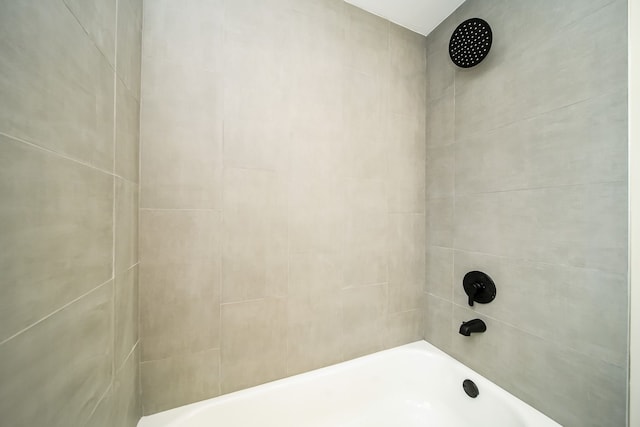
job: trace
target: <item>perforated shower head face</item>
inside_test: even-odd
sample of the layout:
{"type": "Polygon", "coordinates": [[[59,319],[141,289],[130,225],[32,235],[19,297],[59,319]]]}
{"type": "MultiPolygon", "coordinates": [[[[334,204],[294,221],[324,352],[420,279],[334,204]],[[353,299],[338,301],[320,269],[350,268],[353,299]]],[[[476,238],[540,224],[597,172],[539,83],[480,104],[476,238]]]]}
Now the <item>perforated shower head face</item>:
{"type": "Polygon", "coordinates": [[[452,61],[458,66],[462,68],[470,68],[480,63],[489,53],[492,43],[492,32],[488,23],[482,19],[478,18],[472,18],[463,22],[456,28],[451,37],[449,45],[449,53],[452,61]]]}

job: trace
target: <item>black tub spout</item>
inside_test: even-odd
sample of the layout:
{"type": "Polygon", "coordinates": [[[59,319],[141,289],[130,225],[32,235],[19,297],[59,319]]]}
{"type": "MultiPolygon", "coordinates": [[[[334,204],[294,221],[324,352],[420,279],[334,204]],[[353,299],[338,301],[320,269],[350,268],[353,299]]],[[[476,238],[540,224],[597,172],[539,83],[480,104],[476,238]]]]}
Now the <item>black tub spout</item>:
{"type": "Polygon", "coordinates": [[[486,331],[486,324],[480,319],[474,319],[469,321],[462,323],[459,330],[459,333],[465,336],[469,336],[473,333],[481,333],[486,331]]]}

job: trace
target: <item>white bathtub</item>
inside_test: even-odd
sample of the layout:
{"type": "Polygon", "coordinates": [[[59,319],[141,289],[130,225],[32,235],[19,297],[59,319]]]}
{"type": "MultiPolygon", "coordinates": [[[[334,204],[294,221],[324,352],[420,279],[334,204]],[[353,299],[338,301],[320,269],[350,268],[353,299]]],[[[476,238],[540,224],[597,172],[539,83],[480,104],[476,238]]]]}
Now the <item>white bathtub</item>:
{"type": "Polygon", "coordinates": [[[247,427],[251,426],[298,427],[397,427],[436,427],[459,426],[488,427],[535,427],[560,426],[558,424],[428,343],[420,341],[336,365],[145,417],[140,420],[138,427],[247,427]],[[466,378],[475,381],[480,394],[474,399],[467,396],[461,385],[466,378]]]}

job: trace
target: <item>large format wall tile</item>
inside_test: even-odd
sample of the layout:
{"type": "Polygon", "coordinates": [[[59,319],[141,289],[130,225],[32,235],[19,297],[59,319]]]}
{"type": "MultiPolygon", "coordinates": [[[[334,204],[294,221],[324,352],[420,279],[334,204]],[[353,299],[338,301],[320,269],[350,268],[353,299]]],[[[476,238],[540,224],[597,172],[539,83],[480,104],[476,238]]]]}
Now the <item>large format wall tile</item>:
{"type": "Polygon", "coordinates": [[[390,22],[349,4],[345,4],[346,13],[345,18],[346,59],[346,65],[358,72],[375,75],[384,71],[389,65],[389,32],[390,22]]]}
{"type": "MultiPolygon", "coordinates": [[[[387,140],[388,125],[385,112],[385,98],[384,77],[360,73],[353,70],[346,70],[343,97],[344,115],[344,121],[350,125],[345,126],[345,139],[339,143],[343,146],[343,161],[346,166],[345,171],[346,176],[357,178],[386,178],[388,174],[386,164],[389,151],[387,140]]],[[[403,143],[403,135],[398,135],[400,126],[396,126],[397,143],[403,143]]]]}
{"type": "Polygon", "coordinates": [[[424,327],[425,339],[432,344],[449,353],[452,351],[452,335],[458,331],[455,329],[459,327],[458,319],[453,320],[453,303],[449,300],[443,299],[431,294],[425,294],[424,301],[424,327]]]}
{"type": "Polygon", "coordinates": [[[426,156],[426,195],[427,199],[453,197],[455,186],[454,147],[450,145],[428,148],[426,156]]]}
{"type": "Polygon", "coordinates": [[[57,156],[49,152],[0,136],[0,194],[3,202],[0,208],[3,250],[0,260],[2,274],[2,308],[0,312],[0,340],[5,339],[76,298],[110,279],[112,274],[112,251],[113,181],[111,177],[97,170],[57,156]]]}
{"type": "MultiPolygon", "coordinates": [[[[454,115],[455,111],[454,104],[453,89],[449,89],[441,98],[428,100],[428,107],[426,121],[426,143],[428,147],[438,147],[455,143],[455,134],[454,115]]],[[[428,75],[432,74],[429,71],[428,75]]]]}
{"type": "Polygon", "coordinates": [[[343,134],[342,111],[335,113],[336,109],[342,109],[342,97],[334,107],[330,108],[330,102],[326,102],[326,107],[316,105],[309,109],[300,107],[303,112],[291,119],[291,136],[289,160],[289,178],[294,182],[301,179],[316,181],[325,185],[331,185],[343,179],[349,172],[349,166],[347,161],[350,148],[345,142],[345,138],[343,134]],[[320,130],[313,129],[313,124],[319,120],[328,122],[327,126],[320,130]],[[325,108],[334,112],[330,114],[325,108]],[[340,117],[334,118],[333,113],[340,117]]]}
{"type": "Polygon", "coordinates": [[[289,249],[290,253],[338,253],[346,246],[346,232],[348,215],[345,198],[346,192],[340,181],[330,175],[318,174],[312,177],[302,176],[289,182],[288,187],[288,203],[289,249]]]}
{"type": "Polygon", "coordinates": [[[343,289],[339,294],[342,301],[342,313],[343,355],[346,360],[384,349],[385,336],[381,332],[385,329],[387,298],[388,287],[385,283],[380,285],[365,286],[343,289]]]}
{"type": "Polygon", "coordinates": [[[387,119],[388,143],[384,152],[387,160],[386,167],[388,176],[387,191],[389,211],[393,213],[422,213],[425,209],[425,193],[426,189],[425,172],[425,147],[424,116],[399,114],[390,113],[387,119]]]}
{"type": "Polygon", "coordinates": [[[426,234],[429,245],[445,247],[453,247],[454,235],[454,212],[455,198],[442,198],[440,199],[431,199],[427,201],[426,212],[426,234]]]}
{"type": "Polygon", "coordinates": [[[421,306],[420,297],[424,287],[425,273],[425,250],[423,242],[425,234],[425,216],[421,214],[392,214],[390,218],[389,265],[389,300],[388,309],[390,313],[395,313],[417,309],[421,306]]]}
{"type": "Polygon", "coordinates": [[[280,127],[286,125],[287,112],[286,107],[286,83],[284,79],[283,64],[279,59],[281,50],[279,46],[249,40],[227,30],[224,47],[224,64],[220,67],[225,79],[221,92],[223,94],[225,119],[238,120],[253,122],[269,121],[277,121],[280,127]],[[260,73],[254,72],[259,67],[260,73]]]}
{"type": "MultiPolygon", "coordinates": [[[[454,64],[450,61],[447,46],[443,45],[429,53],[426,60],[428,69],[427,76],[427,105],[428,115],[435,111],[434,108],[438,103],[439,98],[441,102],[444,97],[445,98],[448,92],[453,92],[455,76],[456,72],[454,64]]],[[[453,121],[454,117],[453,113],[447,120],[453,121]]],[[[447,44],[451,33],[447,35],[447,44]]],[[[454,108],[453,102],[450,107],[454,108]]],[[[428,144],[432,143],[428,139],[428,144]]]]}
{"type": "MultiPolygon", "coordinates": [[[[344,75],[344,90],[343,94],[344,110],[344,121],[349,125],[345,127],[345,143],[350,145],[359,142],[385,137],[385,106],[386,88],[384,84],[384,76],[378,76],[347,69],[344,75]]],[[[349,161],[356,160],[349,157],[349,161]]],[[[360,147],[362,151],[366,147],[360,147]]]]}
{"type": "Polygon", "coordinates": [[[386,319],[384,348],[391,348],[424,339],[424,312],[421,305],[418,309],[406,311],[398,313],[388,314],[386,319]]]}
{"type": "MultiPolygon", "coordinates": [[[[307,167],[310,163],[295,157],[297,147],[308,150],[312,148],[320,155],[327,156],[331,154],[340,153],[338,157],[317,158],[317,164],[311,163],[314,168],[335,168],[334,173],[345,172],[346,167],[345,163],[347,150],[350,146],[346,144],[345,135],[347,127],[345,120],[346,99],[344,84],[346,80],[347,70],[335,64],[318,62],[316,58],[309,64],[300,65],[288,71],[288,77],[290,81],[288,90],[290,115],[291,141],[290,145],[291,155],[290,167],[292,174],[307,167]],[[317,123],[324,123],[320,128],[317,123]]],[[[305,156],[306,151],[300,153],[305,156]]]]}
{"type": "MultiPolygon", "coordinates": [[[[261,12],[255,14],[256,9],[253,3],[249,1],[250,7],[254,12],[254,17],[259,17],[258,21],[265,24],[258,27],[270,31],[269,43],[277,45],[279,43],[287,47],[287,55],[294,59],[291,65],[305,67],[311,64],[328,64],[332,66],[344,66],[348,49],[347,42],[347,19],[344,1],[333,0],[290,2],[286,0],[279,4],[284,7],[279,14],[273,14],[277,0],[269,3],[264,1],[264,5],[272,9],[267,13],[261,12]],[[272,19],[264,19],[268,15],[272,19]]],[[[255,32],[253,28],[245,26],[245,30],[255,32]]],[[[237,26],[240,21],[236,21],[233,26],[237,26]]],[[[226,0],[230,3],[237,3],[232,0],[226,0]]],[[[252,24],[256,21],[248,21],[252,24]]]]}
{"type": "MultiPolygon", "coordinates": [[[[292,10],[299,6],[287,0],[270,0],[257,3],[251,0],[222,0],[217,2],[217,9],[224,9],[224,28],[226,35],[243,40],[249,43],[274,48],[282,48],[286,40],[287,31],[291,29],[292,10]]],[[[320,28],[326,23],[319,15],[315,25],[320,28]]],[[[324,1],[318,3],[319,9],[323,9],[326,3],[324,1]]],[[[200,13],[203,9],[203,5],[193,12],[200,13]]],[[[323,35],[318,35],[318,39],[323,39],[323,35]]],[[[198,38],[198,42],[204,41],[198,38]]],[[[278,63],[278,60],[270,62],[278,63]]],[[[305,7],[301,3],[300,7],[305,7]]],[[[324,10],[318,12],[325,12],[324,10]]]]}
{"type": "Polygon", "coordinates": [[[220,209],[222,122],[219,88],[220,82],[216,73],[198,69],[182,64],[172,64],[145,58],[146,70],[141,109],[141,208],[196,209],[220,209]]]}
{"type": "Polygon", "coordinates": [[[218,347],[219,327],[219,289],[220,263],[219,214],[209,211],[162,211],[142,210],[140,228],[140,322],[142,342],[142,361],[162,359],[178,354],[206,350],[218,347]]]}
{"type": "Polygon", "coordinates": [[[337,363],[343,360],[342,322],[341,324],[342,301],[336,297],[336,293],[331,292],[318,295],[306,295],[287,298],[287,375],[300,373],[337,363]],[[319,347],[318,343],[323,343],[319,347]]]}
{"type": "Polygon", "coordinates": [[[625,181],[600,184],[556,187],[518,191],[489,193],[457,197],[455,209],[456,217],[455,242],[456,248],[550,263],[556,263],[622,273],[627,271],[627,231],[626,210],[627,187],[625,181]]]}
{"type": "Polygon", "coordinates": [[[165,359],[150,361],[144,361],[140,364],[142,391],[144,397],[143,410],[144,415],[152,414],[164,410],[220,395],[219,368],[220,352],[216,349],[212,349],[193,353],[176,355],[165,359]]]}
{"type": "Polygon", "coordinates": [[[426,79],[426,42],[425,38],[395,24],[390,24],[389,36],[390,68],[389,108],[391,112],[424,118],[426,114],[426,94],[427,90],[426,79]]]}
{"type": "Polygon", "coordinates": [[[224,162],[226,167],[249,168],[282,172],[287,172],[289,164],[289,151],[290,139],[288,129],[282,126],[279,121],[271,120],[236,119],[230,118],[225,120],[224,127],[224,162]]]}
{"type": "Polygon", "coordinates": [[[287,314],[287,300],[283,298],[269,298],[222,305],[222,339],[221,362],[221,392],[227,393],[281,378],[286,375],[286,360],[287,348],[286,344],[287,314]]]}
{"type": "Polygon", "coordinates": [[[453,249],[434,246],[429,246],[426,251],[426,269],[425,292],[447,300],[452,301],[453,297],[453,291],[452,286],[454,275],[454,253],[453,249]]]}
{"type": "Polygon", "coordinates": [[[3,53],[0,58],[0,97],[3,101],[0,110],[0,132],[34,143],[48,149],[93,165],[110,172],[113,164],[113,119],[114,83],[113,72],[107,60],[87,36],[84,30],[62,1],[45,2],[47,3],[3,1],[1,5],[0,24],[0,49],[3,53]]]}
{"type": "Polygon", "coordinates": [[[388,168],[390,168],[406,166],[402,162],[414,161],[415,172],[424,174],[424,166],[426,145],[425,144],[425,117],[414,115],[408,115],[392,113],[387,115],[387,138],[394,142],[385,146],[385,153],[389,158],[388,168]]]}
{"type": "MultiPolygon", "coordinates": [[[[295,45],[290,48],[290,57],[283,66],[283,77],[287,82],[285,87],[288,98],[291,124],[293,135],[301,134],[306,137],[310,134],[321,136],[325,139],[334,138],[342,138],[345,130],[344,113],[344,86],[346,75],[350,70],[344,68],[336,58],[328,55],[315,55],[310,44],[316,44],[313,35],[310,41],[303,43],[304,39],[300,40],[300,45],[295,45]],[[323,126],[317,127],[318,120],[322,120],[323,126]]],[[[341,38],[337,35],[331,35],[338,40],[330,42],[331,49],[339,50],[341,38]]],[[[313,25],[305,31],[313,32],[313,25]]]]}
{"type": "Polygon", "coordinates": [[[278,175],[266,171],[230,168],[225,170],[224,187],[224,234],[223,253],[222,302],[230,302],[286,295],[288,267],[287,260],[287,239],[286,188],[283,181],[278,175]]]}
{"type": "Polygon", "coordinates": [[[84,424],[109,386],[111,380],[112,360],[112,282],[109,282],[10,340],[0,345],[0,416],[4,423],[14,426],[32,426],[45,425],[55,427],[84,424]]]}
{"type": "Polygon", "coordinates": [[[528,119],[516,122],[489,132],[479,132],[459,141],[455,150],[455,192],[459,194],[514,190],[521,189],[627,180],[627,97],[623,90],[582,102],[528,119]]]}
{"type": "Polygon", "coordinates": [[[192,0],[182,1],[178,3],[171,0],[155,0],[153,5],[145,4],[144,13],[143,57],[174,63],[186,63],[191,66],[203,69],[216,70],[221,60],[219,50],[222,45],[223,33],[222,18],[224,13],[223,0],[192,0]]]}
{"type": "Polygon", "coordinates": [[[290,254],[289,261],[288,295],[296,297],[308,296],[312,298],[315,296],[327,293],[336,293],[345,286],[345,270],[343,254],[335,253],[328,254],[311,252],[309,253],[290,254]]]}
{"type": "Polygon", "coordinates": [[[347,196],[348,221],[346,231],[345,261],[344,265],[345,283],[349,286],[366,285],[384,283],[388,280],[389,219],[384,181],[374,180],[350,180],[345,183],[347,196]]]}

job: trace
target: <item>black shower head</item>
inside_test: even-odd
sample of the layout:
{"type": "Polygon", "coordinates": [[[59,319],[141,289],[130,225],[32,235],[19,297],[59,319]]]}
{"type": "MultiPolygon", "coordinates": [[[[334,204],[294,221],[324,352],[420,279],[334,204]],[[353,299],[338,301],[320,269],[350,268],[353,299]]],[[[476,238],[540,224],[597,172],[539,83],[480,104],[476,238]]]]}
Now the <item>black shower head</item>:
{"type": "Polygon", "coordinates": [[[452,61],[458,66],[462,68],[470,68],[480,63],[488,54],[492,44],[492,32],[488,23],[482,19],[478,18],[472,18],[463,22],[456,28],[451,37],[449,45],[449,53],[452,61]]]}

